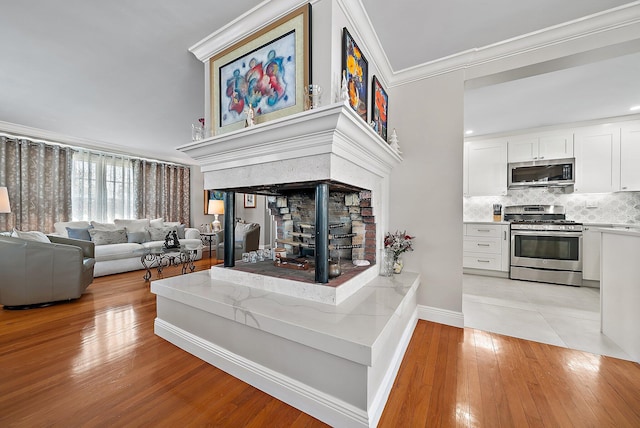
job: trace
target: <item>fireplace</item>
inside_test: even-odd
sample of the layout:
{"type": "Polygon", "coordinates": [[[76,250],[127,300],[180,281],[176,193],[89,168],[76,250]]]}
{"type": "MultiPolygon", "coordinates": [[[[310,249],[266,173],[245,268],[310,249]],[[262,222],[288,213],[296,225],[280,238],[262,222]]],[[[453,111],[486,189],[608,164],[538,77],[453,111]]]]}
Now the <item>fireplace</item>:
{"type": "MultiPolygon", "coordinates": [[[[327,274],[329,259],[340,259],[342,266],[355,260],[367,260],[371,266],[358,284],[339,285],[354,292],[371,279],[373,270],[377,276],[376,260],[383,245],[382,238],[387,222],[389,187],[389,176],[393,167],[401,161],[400,155],[385,142],[345,104],[333,104],[192,143],[178,148],[199,162],[204,176],[204,188],[224,190],[228,200],[225,206],[225,242],[233,242],[233,216],[235,192],[267,195],[268,206],[277,223],[276,246],[286,248],[287,255],[313,258],[315,262],[315,285],[325,284],[333,288],[327,274]]],[[[225,259],[226,273],[219,268],[215,272],[228,280],[235,280],[234,263],[225,259]]],[[[259,278],[252,272],[252,279],[244,284],[253,286],[257,283],[272,284],[271,279],[259,278]]],[[[279,285],[268,286],[273,290],[283,288],[279,285]]],[[[338,299],[331,297],[332,303],[339,303],[338,299]]],[[[311,293],[326,293],[314,289],[311,293]]]]}

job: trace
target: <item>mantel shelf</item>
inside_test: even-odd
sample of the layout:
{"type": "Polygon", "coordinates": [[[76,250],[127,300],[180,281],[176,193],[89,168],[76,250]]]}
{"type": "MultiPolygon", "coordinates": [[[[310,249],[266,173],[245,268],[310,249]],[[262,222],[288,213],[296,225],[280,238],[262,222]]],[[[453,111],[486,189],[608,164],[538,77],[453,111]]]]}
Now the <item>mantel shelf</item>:
{"type": "MultiPolygon", "coordinates": [[[[234,168],[309,157],[327,155],[337,156],[370,172],[380,176],[387,176],[393,167],[402,161],[401,155],[387,143],[351,109],[343,103],[338,103],[316,109],[306,111],[242,129],[183,145],[177,148],[199,162],[203,172],[227,170],[234,168]]],[[[319,179],[326,178],[327,174],[321,173],[319,179]]]]}

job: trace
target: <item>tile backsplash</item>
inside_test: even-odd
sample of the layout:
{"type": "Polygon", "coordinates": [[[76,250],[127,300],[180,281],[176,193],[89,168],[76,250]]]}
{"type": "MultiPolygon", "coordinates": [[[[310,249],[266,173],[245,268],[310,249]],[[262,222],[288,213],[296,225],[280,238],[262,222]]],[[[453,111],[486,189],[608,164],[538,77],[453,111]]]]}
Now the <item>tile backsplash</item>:
{"type": "Polygon", "coordinates": [[[504,206],[511,205],[538,204],[553,205],[563,205],[566,210],[566,219],[584,223],[629,224],[640,224],[640,192],[628,192],[592,194],[566,193],[560,188],[529,188],[525,189],[510,190],[507,196],[468,197],[463,199],[463,221],[492,221],[492,206],[495,202],[504,206]]]}

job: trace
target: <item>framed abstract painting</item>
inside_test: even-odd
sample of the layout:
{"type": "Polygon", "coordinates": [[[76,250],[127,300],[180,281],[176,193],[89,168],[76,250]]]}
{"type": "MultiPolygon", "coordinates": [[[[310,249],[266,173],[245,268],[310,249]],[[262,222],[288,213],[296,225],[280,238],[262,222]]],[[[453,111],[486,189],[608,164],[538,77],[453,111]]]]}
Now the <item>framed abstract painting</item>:
{"type": "Polygon", "coordinates": [[[372,93],[371,112],[373,128],[386,142],[387,140],[387,129],[388,107],[388,97],[387,93],[375,75],[372,77],[372,93]]]}
{"type": "Polygon", "coordinates": [[[307,4],[256,33],[232,46],[210,59],[211,113],[212,132],[216,135],[245,127],[247,113],[251,105],[254,115],[254,120],[257,124],[299,112],[304,111],[304,89],[309,83],[310,66],[309,29],[311,6],[307,4]]]}
{"type": "Polygon", "coordinates": [[[342,68],[345,72],[348,91],[348,96],[349,104],[364,121],[367,122],[368,110],[367,112],[368,100],[368,63],[362,52],[346,28],[343,28],[342,47],[342,68]]]}

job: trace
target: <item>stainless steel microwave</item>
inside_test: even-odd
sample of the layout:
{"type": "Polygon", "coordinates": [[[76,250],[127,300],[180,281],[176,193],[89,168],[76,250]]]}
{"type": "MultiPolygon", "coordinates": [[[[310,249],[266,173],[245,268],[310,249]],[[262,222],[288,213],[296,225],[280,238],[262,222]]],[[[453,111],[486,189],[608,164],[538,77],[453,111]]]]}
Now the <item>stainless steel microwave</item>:
{"type": "Polygon", "coordinates": [[[523,162],[509,163],[508,172],[508,188],[537,187],[561,187],[575,184],[575,158],[567,158],[563,159],[547,160],[546,159],[523,162]]]}

